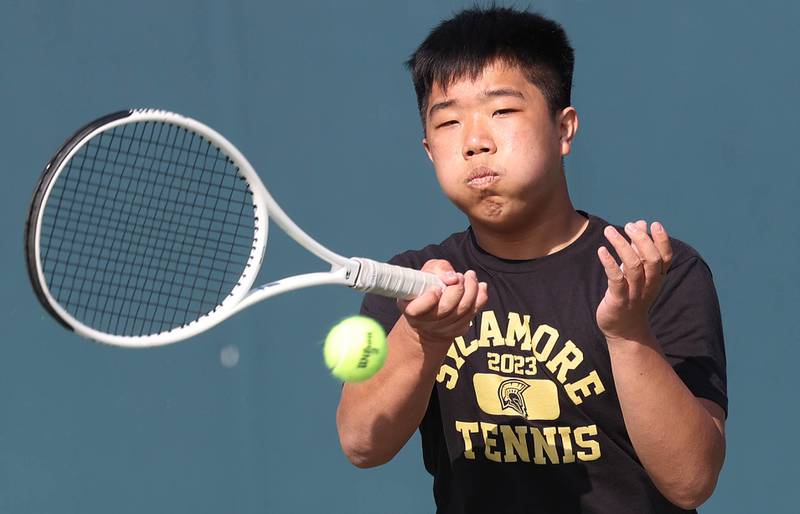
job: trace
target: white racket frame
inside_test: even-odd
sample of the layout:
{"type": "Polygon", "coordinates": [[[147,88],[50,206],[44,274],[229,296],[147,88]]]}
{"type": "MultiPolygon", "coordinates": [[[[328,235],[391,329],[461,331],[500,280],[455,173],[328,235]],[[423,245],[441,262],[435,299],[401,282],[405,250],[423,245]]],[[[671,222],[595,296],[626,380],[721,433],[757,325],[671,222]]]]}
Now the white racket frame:
{"type": "Polygon", "coordinates": [[[85,135],[61,161],[47,187],[36,219],[35,236],[35,252],[36,272],[44,297],[58,316],[78,334],[96,341],[122,347],[141,348],[168,344],[187,339],[209,329],[242,310],[256,303],[289,291],[319,285],[343,285],[363,291],[399,298],[413,298],[433,287],[444,287],[436,275],[362,258],[343,257],[320,244],[295,224],[272,197],[250,163],[240,151],[222,135],[201,122],[172,112],[154,109],[139,109],[131,111],[130,115],[104,124],[85,135]],[[100,133],[124,124],[145,121],[160,121],[183,127],[205,138],[230,158],[251,188],[255,214],[255,238],[249,261],[238,283],[218,307],[186,325],[156,334],[140,336],[125,336],[99,331],[77,319],[58,303],[48,288],[43,271],[40,252],[41,225],[45,206],[54,184],[71,159],[87,142],[100,133]],[[291,276],[252,289],[261,266],[265,252],[270,218],[300,245],[332,266],[329,272],[315,272],[291,276]]]}

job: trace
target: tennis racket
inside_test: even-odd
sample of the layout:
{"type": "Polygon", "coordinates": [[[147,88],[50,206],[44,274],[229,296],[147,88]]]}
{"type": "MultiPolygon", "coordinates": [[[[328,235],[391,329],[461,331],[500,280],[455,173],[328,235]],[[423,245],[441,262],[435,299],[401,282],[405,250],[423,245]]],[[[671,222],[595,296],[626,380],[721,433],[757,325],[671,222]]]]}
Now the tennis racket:
{"type": "Polygon", "coordinates": [[[331,251],[302,231],[277,204],[244,156],[225,137],[198,121],[167,111],[147,109],[116,112],[91,122],[69,138],[46,167],[34,193],[26,224],[25,250],[29,276],[38,299],[52,316],[71,331],[100,342],[127,347],[147,347],[177,342],[207,330],[252,304],[285,292],[316,285],[337,284],[390,297],[411,299],[434,287],[444,287],[435,275],[362,258],[346,258],[331,251]],[[295,241],[331,266],[330,271],[299,274],[253,288],[266,248],[269,217],[295,241]]]}

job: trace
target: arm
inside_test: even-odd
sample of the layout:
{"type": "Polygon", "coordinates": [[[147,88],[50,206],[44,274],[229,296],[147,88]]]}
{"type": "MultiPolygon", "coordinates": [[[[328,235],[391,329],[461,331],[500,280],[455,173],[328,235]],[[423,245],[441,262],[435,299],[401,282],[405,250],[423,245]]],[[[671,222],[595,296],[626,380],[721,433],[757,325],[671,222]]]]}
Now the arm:
{"type": "Polygon", "coordinates": [[[724,426],[724,410],[712,401],[695,397],[676,374],[661,352],[657,341],[651,335],[629,341],[608,339],[615,384],[627,430],[639,458],[657,488],[673,503],[685,509],[694,509],[710,497],[715,487],[725,454],[724,426]]]}
{"type": "Polygon", "coordinates": [[[712,401],[695,397],[674,371],[649,328],[647,313],[660,289],[672,257],[668,236],[660,224],[652,224],[652,239],[648,236],[646,224],[641,221],[636,224],[628,224],[625,229],[631,240],[630,244],[612,227],[606,228],[606,236],[614,247],[622,262],[621,268],[604,247],[597,253],[604,266],[610,285],[597,311],[597,322],[607,339],[615,384],[627,430],[639,458],[655,485],[668,500],[685,509],[694,508],[703,503],[713,492],[724,458],[725,449],[724,426],[724,410],[712,401]]]}
{"type": "Polygon", "coordinates": [[[437,373],[454,338],[466,332],[470,321],[487,300],[486,284],[477,282],[475,273],[456,274],[447,261],[428,261],[421,270],[438,274],[447,287],[443,290],[429,291],[413,301],[397,301],[402,314],[388,336],[389,351],[386,363],[377,374],[365,382],[344,384],[337,414],[337,426],[342,447],[349,460],[358,467],[372,467],[388,462],[404,445],[417,428],[425,413],[437,373]]]}

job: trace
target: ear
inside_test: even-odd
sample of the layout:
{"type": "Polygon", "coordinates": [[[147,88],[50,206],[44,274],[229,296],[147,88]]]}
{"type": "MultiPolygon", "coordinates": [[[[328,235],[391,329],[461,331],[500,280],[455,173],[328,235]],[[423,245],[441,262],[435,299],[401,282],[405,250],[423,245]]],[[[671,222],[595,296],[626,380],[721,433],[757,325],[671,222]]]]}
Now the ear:
{"type": "Polygon", "coordinates": [[[428,142],[426,137],[424,137],[422,141],[422,144],[427,155],[430,161],[433,162],[433,159],[430,146],[428,142]]]}
{"type": "Polygon", "coordinates": [[[562,110],[560,114],[558,114],[558,125],[561,150],[561,155],[565,156],[569,154],[571,150],[571,146],[577,132],[579,124],[578,115],[576,109],[570,106],[562,110]]]}

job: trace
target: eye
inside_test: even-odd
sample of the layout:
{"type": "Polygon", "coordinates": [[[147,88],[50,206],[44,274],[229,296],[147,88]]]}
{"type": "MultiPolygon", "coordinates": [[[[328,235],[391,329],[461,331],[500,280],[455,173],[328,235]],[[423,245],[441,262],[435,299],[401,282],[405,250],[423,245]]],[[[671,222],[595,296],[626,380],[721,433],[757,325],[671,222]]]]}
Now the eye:
{"type": "Polygon", "coordinates": [[[500,109],[494,112],[494,115],[505,115],[513,113],[518,111],[518,109],[508,108],[506,109],[500,109]]]}
{"type": "Polygon", "coordinates": [[[447,121],[442,123],[436,126],[436,128],[441,128],[452,125],[457,123],[457,121],[455,120],[449,120],[447,121]]]}

